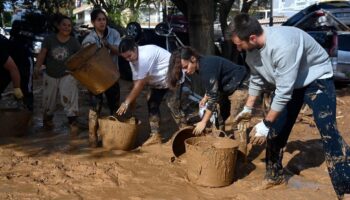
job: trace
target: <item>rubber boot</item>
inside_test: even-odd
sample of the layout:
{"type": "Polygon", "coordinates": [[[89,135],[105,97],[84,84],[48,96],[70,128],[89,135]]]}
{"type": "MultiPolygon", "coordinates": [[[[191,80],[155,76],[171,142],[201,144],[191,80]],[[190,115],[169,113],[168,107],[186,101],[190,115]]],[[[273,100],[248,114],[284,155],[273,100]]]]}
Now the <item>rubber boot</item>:
{"type": "Polygon", "coordinates": [[[48,115],[44,114],[43,119],[43,127],[47,130],[51,130],[54,126],[53,119],[53,115],[48,115]]]}
{"type": "Polygon", "coordinates": [[[151,134],[149,138],[147,140],[143,145],[145,145],[160,144],[162,142],[162,138],[159,131],[159,124],[160,120],[158,116],[150,116],[149,120],[151,129],[151,134]]]}
{"type": "Polygon", "coordinates": [[[97,134],[98,126],[98,116],[96,112],[90,109],[89,112],[89,146],[92,147],[97,147],[98,143],[98,138],[97,134]]]}
{"type": "Polygon", "coordinates": [[[76,138],[79,134],[79,128],[77,124],[77,117],[75,116],[70,116],[72,117],[68,117],[70,131],[70,135],[72,138],[76,138]]]}

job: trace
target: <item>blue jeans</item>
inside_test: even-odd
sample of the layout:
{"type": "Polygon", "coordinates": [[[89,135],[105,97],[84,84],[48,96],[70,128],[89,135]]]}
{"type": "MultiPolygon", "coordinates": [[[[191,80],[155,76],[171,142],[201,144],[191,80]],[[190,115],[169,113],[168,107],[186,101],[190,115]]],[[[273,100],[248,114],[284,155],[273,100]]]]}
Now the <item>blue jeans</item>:
{"type": "Polygon", "coordinates": [[[277,181],[283,178],[283,169],[282,165],[283,149],[286,145],[290,133],[302,106],[305,102],[313,111],[313,116],[317,127],[320,133],[323,144],[323,148],[325,153],[325,158],[329,174],[334,188],[338,196],[350,192],[350,149],[338,132],[336,121],[336,97],[333,79],[317,79],[309,85],[303,88],[294,90],[293,93],[292,98],[288,103],[286,107],[281,114],[270,130],[267,138],[266,157],[266,174],[265,178],[277,181]]]}

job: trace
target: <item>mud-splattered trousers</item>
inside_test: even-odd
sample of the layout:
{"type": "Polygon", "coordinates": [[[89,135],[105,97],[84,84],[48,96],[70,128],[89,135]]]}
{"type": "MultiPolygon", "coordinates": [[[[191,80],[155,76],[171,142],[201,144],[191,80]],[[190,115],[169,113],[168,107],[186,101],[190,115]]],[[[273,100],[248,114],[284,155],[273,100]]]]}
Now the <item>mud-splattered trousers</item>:
{"type": "Polygon", "coordinates": [[[160,124],[159,126],[160,120],[160,105],[164,97],[168,90],[169,89],[161,89],[151,88],[150,93],[148,96],[147,102],[149,115],[150,129],[151,127],[151,134],[161,133],[159,131],[160,124]]]}
{"type": "Polygon", "coordinates": [[[59,98],[61,103],[68,118],[75,118],[78,114],[79,109],[78,104],[78,98],[79,92],[76,79],[70,75],[66,75],[60,78],[55,78],[51,77],[44,72],[43,79],[43,99],[44,119],[45,121],[45,117],[51,118],[56,109],[57,99],[59,93],[59,98]]]}
{"type": "Polygon", "coordinates": [[[338,196],[339,196],[345,193],[350,193],[350,149],[338,132],[336,121],[336,94],[333,79],[320,79],[316,80],[306,87],[299,89],[295,89],[291,99],[277,120],[272,126],[267,137],[266,160],[266,179],[270,179],[276,181],[283,179],[283,169],[282,165],[283,149],[287,142],[289,136],[303,103],[306,103],[313,111],[313,116],[317,127],[320,133],[323,144],[323,148],[325,153],[325,158],[329,174],[334,188],[338,196]]]}

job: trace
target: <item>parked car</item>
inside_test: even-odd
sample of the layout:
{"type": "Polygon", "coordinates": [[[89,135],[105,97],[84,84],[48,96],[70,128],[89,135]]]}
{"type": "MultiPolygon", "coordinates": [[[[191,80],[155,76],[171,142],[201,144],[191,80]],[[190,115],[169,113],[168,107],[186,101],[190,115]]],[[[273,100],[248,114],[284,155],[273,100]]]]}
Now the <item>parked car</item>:
{"type": "MultiPolygon", "coordinates": [[[[309,34],[326,50],[330,57],[332,64],[334,72],[335,82],[340,83],[350,83],[350,28],[339,20],[338,18],[332,15],[330,11],[322,9],[320,9],[304,15],[297,21],[288,21],[282,25],[294,26],[299,28],[305,31],[309,34]]],[[[295,15],[300,16],[300,14],[298,13],[295,15]]],[[[304,9],[301,13],[305,12],[304,9]]]]}
{"type": "Polygon", "coordinates": [[[171,8],[173,9],[169,9],[169,13],[167,16],[167,20],[173,29],[174,32],[179,33],[188,33],[189,25],[189,24],[186,18],[181,11],[180,11],[176,8],[171,8]]]}
{"type": "Polygon", "coordinates": [[[350,2],[348,1],[326,1],[324,2],[319,2],[315,4],[309,6],[294,15],[287,20],[283,25],[289,26],[293,26],[299,22],[309,14],[322,9],[328,11],[340,21],[345,24],[349,26],[350,24],[350,2]]]}

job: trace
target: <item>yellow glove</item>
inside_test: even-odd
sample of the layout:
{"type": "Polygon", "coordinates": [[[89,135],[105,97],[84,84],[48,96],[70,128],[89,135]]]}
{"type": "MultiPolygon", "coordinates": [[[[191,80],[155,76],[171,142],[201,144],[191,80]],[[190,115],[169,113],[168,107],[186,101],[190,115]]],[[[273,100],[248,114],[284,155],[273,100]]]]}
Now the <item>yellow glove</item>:
{"type": "Polygon", "coordinates": [[[16,98],[17,99],[22,99],[24,95],[23,94],[20,88],[14,88],[14,92],[13,90],[14,95],[16,98]]]}

